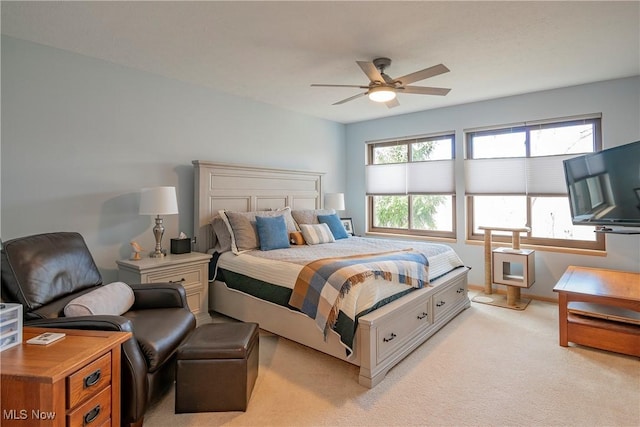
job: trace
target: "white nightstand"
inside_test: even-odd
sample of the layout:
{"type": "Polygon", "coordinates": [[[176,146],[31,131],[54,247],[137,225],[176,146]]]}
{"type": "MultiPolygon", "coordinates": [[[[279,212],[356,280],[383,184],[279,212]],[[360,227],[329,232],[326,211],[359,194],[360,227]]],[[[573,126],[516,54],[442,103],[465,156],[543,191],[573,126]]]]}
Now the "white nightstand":
{"type": "Polygon", "coordinates": [[[128,283],[181,282],[185,289],[189,306],[196,317],[198,325],[212,321],[208,312],[208,266],[211,255],[197,252],[182,254],[169,254],[162,258],[153,258],[145,257],[138,261],[128,260],[122,260],[116,261],[119,269],[119,280],[128,283]]]}

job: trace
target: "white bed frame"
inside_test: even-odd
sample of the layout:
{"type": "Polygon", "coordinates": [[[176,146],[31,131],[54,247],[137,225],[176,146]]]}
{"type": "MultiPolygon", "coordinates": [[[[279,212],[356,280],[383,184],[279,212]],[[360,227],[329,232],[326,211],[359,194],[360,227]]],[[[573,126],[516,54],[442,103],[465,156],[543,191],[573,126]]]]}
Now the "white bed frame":
{"type": "MultiPolygon", "coordinates": [[[[331,332],[326,341],[313,320],[305,315],[228,288],[225,283],[218,281],[211,282],[208,290],[209,312],[217,312],[242,321],[259,323],[260,328],[310,347],[360,367],[359,380],[361,385],[371,388],[379,383],[390,369],[462,311],[470,306],[467,290],[467,268],[460,268],[431,283],[432,286],[414,291],[360,318],[354,343],[354,353],[348,358],[337,334],[331,332]]],[[[212,246],[210,220],[219,209],[249,211],[280,208],[288,205],[293,209],[321,209],[323,173],[215,163],[197,160],[193,162],[195,170],[195,195],[194,220],[197,249],[203,253],[212,246]]]]}

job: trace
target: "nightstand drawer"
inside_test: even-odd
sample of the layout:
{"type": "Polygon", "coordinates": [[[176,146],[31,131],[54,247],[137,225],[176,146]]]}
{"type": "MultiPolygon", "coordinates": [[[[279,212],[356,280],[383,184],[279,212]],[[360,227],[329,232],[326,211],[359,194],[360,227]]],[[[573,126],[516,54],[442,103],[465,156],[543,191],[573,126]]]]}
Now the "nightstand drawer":
{"type": "Polygon", "coordinates": [[[201,269],[185,268],[183,269],[173,269],[170,271],[149,274],[149,282],[175,282],[182,283],[184,287],[193,284],[202,284],[201,269]]]}
{"type": "Polygon", "coordinates": [[[72,408],[81,402],[85,400],[90,396],[95,394],[106,386],[110,384],[111,380],[111,353],[109,352],[103,356],[71,375],[67,379],[68,383],[67,392],[67,408],[72,408]]]}
{"type": "Polygon", "coordinates": [[[108,420],[111,418],[111,387],[109,386],[95,396],[84,404],[79,407],[68,414],[67,419],[67,425],[73,427],[78,426],[78,427],[94,425],[99,426],[103,425],[108,420]]]}
{"type": "Polygon", "coordinates": [[[137,283],[141,284],[171,282],[181,284],[185,290],[188,304],[191,311],[195,314],[198,324],[207,323],[211,320],[208,311],[208,272],[211,255],[197,252],[191,252],[183,254],[171,254],[161,258],[143,258],[137,261],[127,260],[117,261],[119,269],[119,280],[128,283],[137,283]]]}

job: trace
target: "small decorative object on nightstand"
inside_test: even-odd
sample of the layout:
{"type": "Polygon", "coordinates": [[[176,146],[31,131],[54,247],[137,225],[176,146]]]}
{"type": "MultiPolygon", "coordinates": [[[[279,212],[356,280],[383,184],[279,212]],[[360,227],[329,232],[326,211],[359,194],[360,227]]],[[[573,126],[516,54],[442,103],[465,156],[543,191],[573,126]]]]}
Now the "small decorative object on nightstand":
{"type": "Polygon", "coordinates": [[[130,244],[132,248],[132,255],[130,259],[130,260],[134,260],[137,261],[141,259],[140,253],[144,250],[136,241],[131,241],[130,244]]]}
{"type": "Polygon", "coordinates": [[[198,324],[211,322],[208,310],[208,266],[211,255],[197,252],[181,254],[169,254],[162,258],[143,258],[139,261],[123,260],[116,261],[119,271],[119,280],[128,283],[140,283],[177,282],[181,283],[185,289],[189,307],[196,317],[198,324]]]}

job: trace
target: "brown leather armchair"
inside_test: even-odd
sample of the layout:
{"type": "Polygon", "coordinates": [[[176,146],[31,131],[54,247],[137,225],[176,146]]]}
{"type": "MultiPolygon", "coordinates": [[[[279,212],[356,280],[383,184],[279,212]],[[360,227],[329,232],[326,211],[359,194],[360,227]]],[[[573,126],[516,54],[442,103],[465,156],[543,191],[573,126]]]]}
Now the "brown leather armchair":
{"type": "Polygon", "coordinates": [[[72,232],[58,232],[23,237],[4,242],[1,253],[2,275],[2,301],[22,303],[24,312],[24,324],[30,326],[96,330],[131,331],[134,336],[122,345],[121,421],[123,426],[142,425],[144,413],[149,404],[161,397],[173,384],[175,376],[175,354],[179,345],[196,328],[195,318],[188,308],[185,291],[181,284],[171,283],[135,284],[129,286],[133,289],[135,300],[133,306],[122,315],[103,315],[64,317],[64,309],[68,302],[102,285],[102,278],[82,236],[72,232]]]}

